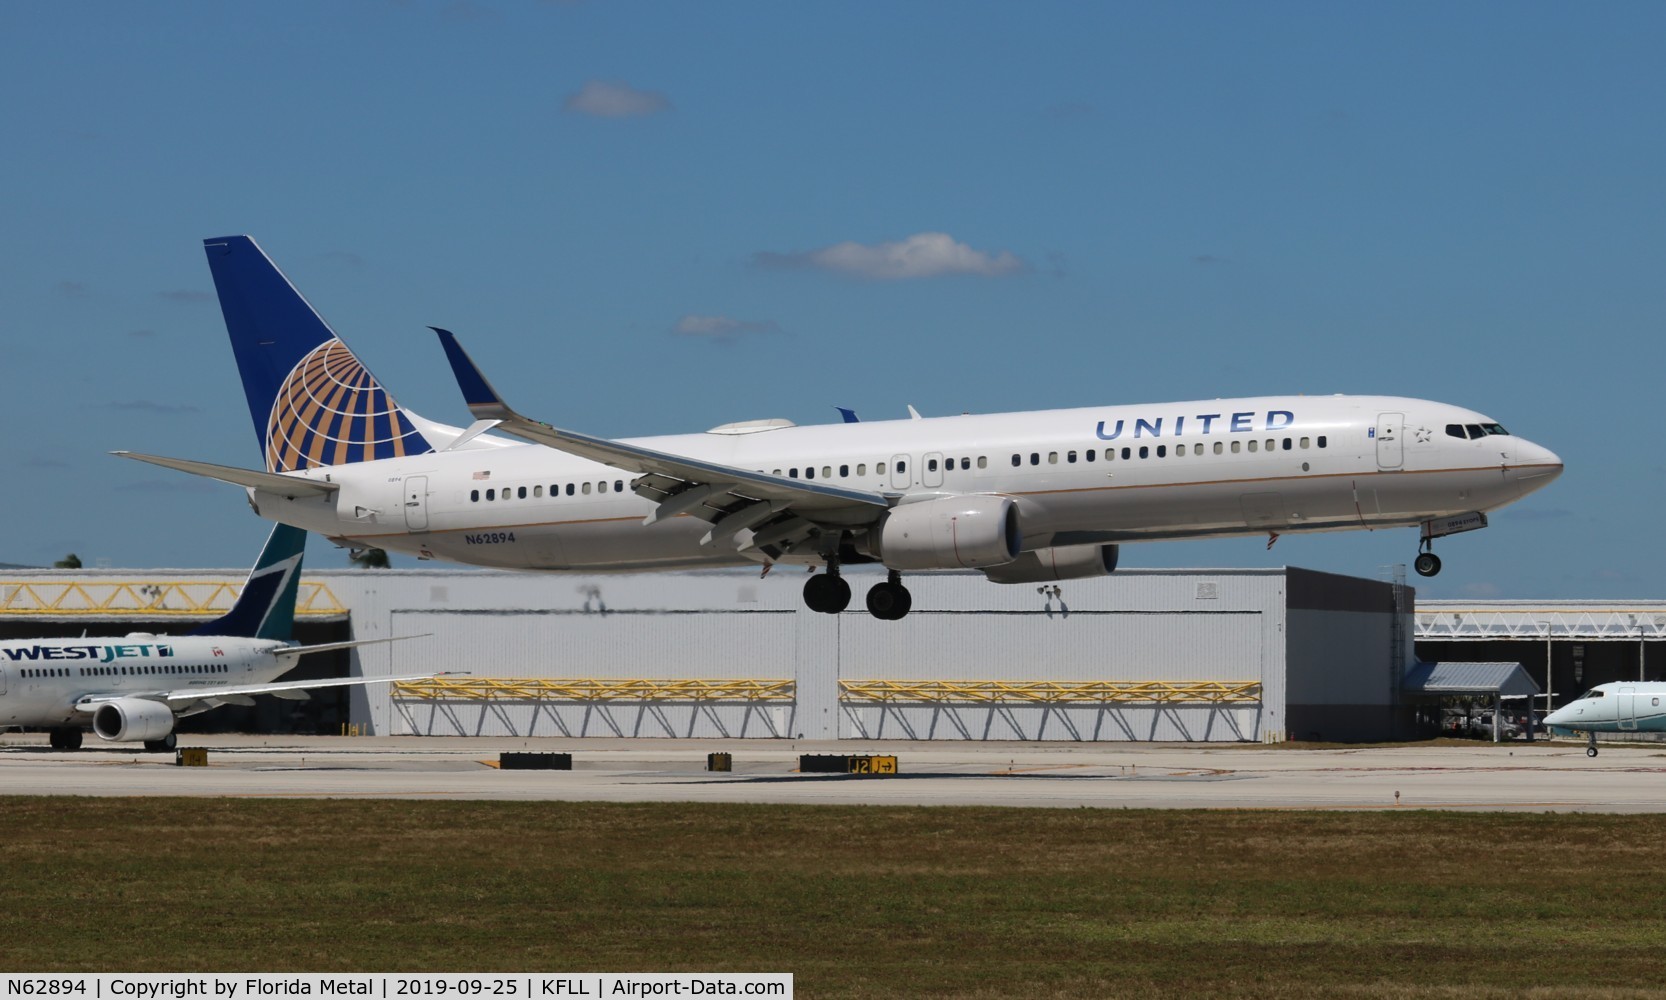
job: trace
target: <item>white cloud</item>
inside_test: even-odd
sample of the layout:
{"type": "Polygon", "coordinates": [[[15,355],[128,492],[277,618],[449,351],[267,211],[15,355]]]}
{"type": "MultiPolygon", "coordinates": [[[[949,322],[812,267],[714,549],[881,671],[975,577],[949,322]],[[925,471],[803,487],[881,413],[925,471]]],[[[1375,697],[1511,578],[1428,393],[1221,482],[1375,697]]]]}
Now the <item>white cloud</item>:
{"type": "Polygon", "coordinates": [[[899,241],[868,245],[847,241],[817,250],[797,253],[760,252],[754,255],[753,262],[758,266],[788,268],[815,268],[876,280],[903,280],[962,274],[995,277],[1026,272],[1030,265],[1007,250],[992,254],[974,249],[944,233],[927,232],[915,234],[899,241]]]}
{"type": "Polygon", "coordinates": [[[565,110],[586,115],[611,118],[642,117],[670,110],[671,102],[663,93],[639,90],[619,81],[590,80],[576,93],[568,97],[564,103],[565,110]]]}
{"type": "Polygon", "coordinates": [[[772,334],[780,332],[779,325],[772,321],[759,321],[739,320],[724,316],[713,316],[689,314],[684,316],[672,327],[672,332],[679,335],[707,337],[720,342],[731,342],[741,335],[752,334],[772,334]]]}

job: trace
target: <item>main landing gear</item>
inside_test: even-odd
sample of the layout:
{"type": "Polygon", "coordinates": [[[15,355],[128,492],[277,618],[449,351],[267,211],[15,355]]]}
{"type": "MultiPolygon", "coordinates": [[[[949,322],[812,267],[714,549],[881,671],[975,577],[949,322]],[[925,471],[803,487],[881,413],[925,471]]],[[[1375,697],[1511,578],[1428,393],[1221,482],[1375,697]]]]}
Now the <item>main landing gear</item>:
{"type": "Polygon", "coordinates": [[[886,581],[876,584],[867,592],[866,603],[869,611],[875,618],[892,621],[901,619],[909,613],[912,603],[911,594],[901,582],[901,575],[897,570],[890,570],[886,581]]]}
{"type": "Polygon", "coordinates": [[[49,744],[52,749],[61,750],[78,750],[82,746],[84,732],[78,727],[57,727],[49,730],[49,744]]]}
{"type": "MultiPolygon", "coordinates": [[[[803,587],[803,599],[810,610],[821,613],[836,614],[846,611],[852,598],[850,584],[841,577],[837,563],[830,561],[826,572],[810,576],[803,587]]],[[[880,620],[900,620],[911,610],[911,594],[901,582],[900,572],[891,571],[885,581],[875,584],[867,593],[866,604],[870,613],[880,620]]]]}
{"type": "Polygon", "coordinates": [[[161,739],[143,741],[143,746],[146,752],[173,752],[177,746],[177,733],[171,732],[161,739]]]}

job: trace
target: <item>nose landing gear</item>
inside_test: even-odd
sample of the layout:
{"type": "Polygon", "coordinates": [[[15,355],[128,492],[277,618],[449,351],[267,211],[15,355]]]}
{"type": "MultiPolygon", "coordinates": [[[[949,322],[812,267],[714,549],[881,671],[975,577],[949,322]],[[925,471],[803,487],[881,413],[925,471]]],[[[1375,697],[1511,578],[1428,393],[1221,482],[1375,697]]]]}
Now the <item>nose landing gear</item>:
{"type": "Polygon", "coordinates": [[[1586,750],[1586,756],[1593,758],[1598,756],[1598,750],[1596,744],[1596,735],[1594,730],[1588,732],[1588,744],[1586,750]]]}

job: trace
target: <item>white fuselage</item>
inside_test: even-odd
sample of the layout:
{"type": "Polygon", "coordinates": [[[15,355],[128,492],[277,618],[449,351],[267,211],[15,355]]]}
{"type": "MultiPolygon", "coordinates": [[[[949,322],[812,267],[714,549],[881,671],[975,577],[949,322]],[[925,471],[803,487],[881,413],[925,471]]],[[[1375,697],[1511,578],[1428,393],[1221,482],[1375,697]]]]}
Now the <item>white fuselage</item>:
{"type": "Polygon", "coordinates": [[[268,682],[294,666],[293,659],[281,660],[270,651],[290,645],[281,641],[225,637],[158,636],[137,634],[114,638],[32,639],[0,641],[0,725],[38,727],[77,725],[89,717],[74,707],[85,698],[129,697],[159,699],[171,693],[202,691],[202,702],[175,702],[175,715],[191,715],[219,705],[215,690],[268,682]]]}
{"type": "Polygon", "coordinates": [[[1558,728],[1586,732],[1666,732],[1666,682],[1613,682],[1600,685],[1546,717],[1545,725],[1558,728]]]}
{"type": "MultiPolygon", "coordinates": [[[[902,502],[950,494],[1001,494],[1019,503],[1024,547],[1398,526],[1505,505],[1552,481],[1563,468],[1555,453],[1513,435],[1453,436],[1447,427],[1496,427],[1489,418],[1463,408],[1406,397],[1258,397],[1253,398],[853,423],[634,439],[628,444],[782,476],[904,496],[902,502]]],[[[308,470],[294,475],[338,484],[333,496],[289,498],[257,488],[249,492],[261,515],[360,545],[483,566],[555,570],[621,570],[719,565],[764,557],[734,544],[701,545],[710,524],[684,514],[644,525],[656,505],[631,493],[632,474],[544,447],[482,436],[455,450],[308,470]]]]}

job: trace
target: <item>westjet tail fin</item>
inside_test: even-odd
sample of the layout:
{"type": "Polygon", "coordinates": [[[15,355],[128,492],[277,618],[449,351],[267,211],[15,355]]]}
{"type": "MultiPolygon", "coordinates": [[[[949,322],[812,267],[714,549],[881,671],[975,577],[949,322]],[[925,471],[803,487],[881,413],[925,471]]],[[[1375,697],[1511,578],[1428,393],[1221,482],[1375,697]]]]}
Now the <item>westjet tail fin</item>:
{"type": "Polygon", "coordinates": [[[249,236],[229,236],[203,241],[267,471],[283,472],[425,453],[435,450],[416,423],[382,387],[249,236]]]}
{"type": "Polygon", "coordinates": [[[301,566],[307,534],[303,529],[279,523],[273,530],[233,607],[224,616],[190,631],[190,635],[246,637],[287,641],[291,639],[301,566]]]}

